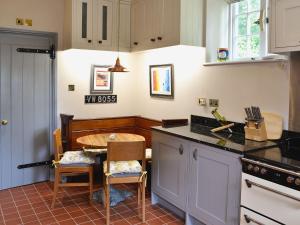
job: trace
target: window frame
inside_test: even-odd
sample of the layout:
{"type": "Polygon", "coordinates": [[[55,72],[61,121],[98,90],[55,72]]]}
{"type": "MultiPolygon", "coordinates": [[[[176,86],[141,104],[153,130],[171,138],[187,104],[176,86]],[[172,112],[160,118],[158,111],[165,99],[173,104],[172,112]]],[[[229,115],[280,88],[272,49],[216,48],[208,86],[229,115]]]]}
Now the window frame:
{"type": "MultiPolygon", "coordinates": [[[[261,1],[260,8],[258,11],[259,13],[262,9],[264,14],[263,20],[264,26],[264,30],[259,32],[260,39],[260,43],[259,56],[236,57],[233,56],[235,56],[234,37],[236,37],[236,35],[234,35],[234,20],[237,15],[234,15],[233,14],[233,4],[235,3],[230,4],[229,9],[229,48],[231,49],[230,56],[230,60],[249,60],[257,58],[261,58],[267,55],[268,53],[268,25],[267,21],[268,15],[268,0],[259,0],[261,1]]],[[[247,11],[247,22],[248,20],[248,14],[252,14],[247,11]]],[[[242,15],[243,14],[238,14],[238,15],[242,15]]]]}

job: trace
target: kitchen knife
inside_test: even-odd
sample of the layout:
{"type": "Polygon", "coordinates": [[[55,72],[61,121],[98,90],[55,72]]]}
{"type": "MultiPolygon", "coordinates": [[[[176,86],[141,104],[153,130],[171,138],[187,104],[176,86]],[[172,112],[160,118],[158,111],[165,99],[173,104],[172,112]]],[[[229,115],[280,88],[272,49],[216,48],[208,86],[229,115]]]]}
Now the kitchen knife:
{"type": "Polygon", "coordinates": [[[263,118],[259,107],[257,107],[258,115],[259,115],[259,119],[262,120],[263,118]]]}
{"type": "Polygon", "coordinates": [[[249,113],[248,108],[244,108],[247,118],[245,119],[250,120],[250,116],[251,116],[249,113]]]}
{"type": "Polygon", "coordinates": [[[253,106],[251,106],[251,110],[253,115],[254,120],[259,120],[259,116],[257,110],[257,108],[253,106]]]}

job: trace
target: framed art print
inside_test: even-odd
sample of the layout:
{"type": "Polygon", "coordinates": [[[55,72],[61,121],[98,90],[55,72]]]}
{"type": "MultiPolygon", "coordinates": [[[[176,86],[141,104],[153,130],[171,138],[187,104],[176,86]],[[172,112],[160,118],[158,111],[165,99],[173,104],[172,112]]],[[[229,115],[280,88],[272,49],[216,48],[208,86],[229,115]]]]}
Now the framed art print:
{"type": "Polygon", "coordinates": [[[174,98],[174,91],[173,70],[173,65],[171,64],[166,64],[164,65],[150,65],[150,95],[154,97],[174,98]]]}
{"type": "Polygon", "coordinates": [[[112,93],[113,91],[113,73],[108,71],[108,70],[110,66],[104,66],[92,65],[91,72],[91,83],[90,92],[91,94],[108,93],[112,93]]]}

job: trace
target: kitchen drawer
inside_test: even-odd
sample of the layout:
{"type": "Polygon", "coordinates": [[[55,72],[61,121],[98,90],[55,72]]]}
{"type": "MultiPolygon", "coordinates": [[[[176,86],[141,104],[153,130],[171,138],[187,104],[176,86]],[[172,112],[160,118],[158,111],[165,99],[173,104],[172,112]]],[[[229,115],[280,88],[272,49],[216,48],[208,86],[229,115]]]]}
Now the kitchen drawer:
{"type": "Polygon", "coordinates": [[[284,224],[293,225],[299,225],[300,205],[300,192],[272,182],[244,173],[242,175],[242,182],[241,205],[242,205],[253,210],[269,217],[284,224]],[[247,186],[246,180],[254,183],[249,187],[247,186]],[[279,193],[283,193],[292,197],[290,198],[279,193]],[[263,187],[268,188],[272,190],[265,190],[263,187]],[[274,191],[281,192],[276,194],[274,191]],[[254,184],[260,185],[258,186],[254,184]]]}
{"type": "Polygon", "coordinates": [[[241,214],[240,225],[279,225],[280,223],[275,222],[267,218],[256,213],[245,208],[241,207],[241,214]]]}

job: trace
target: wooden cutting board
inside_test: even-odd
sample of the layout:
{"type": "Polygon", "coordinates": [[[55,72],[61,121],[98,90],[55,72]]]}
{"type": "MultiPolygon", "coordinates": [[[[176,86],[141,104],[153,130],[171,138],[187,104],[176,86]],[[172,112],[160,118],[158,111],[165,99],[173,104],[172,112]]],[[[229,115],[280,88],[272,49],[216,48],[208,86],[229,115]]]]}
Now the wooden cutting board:
{"type": "Polygon", "coordinates": [[[267,134],[267,138],[270,140],[275,140],[280,139],[282,134],[283,128],[283,118],[281,115],[273,113],[267,112],[263,112],[262,115],[264,118],[267,134]]]}

